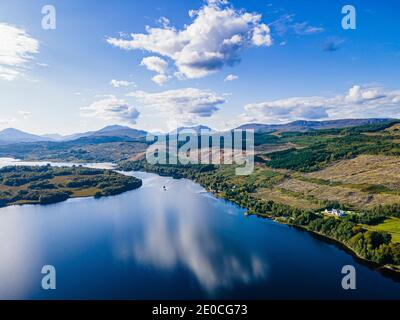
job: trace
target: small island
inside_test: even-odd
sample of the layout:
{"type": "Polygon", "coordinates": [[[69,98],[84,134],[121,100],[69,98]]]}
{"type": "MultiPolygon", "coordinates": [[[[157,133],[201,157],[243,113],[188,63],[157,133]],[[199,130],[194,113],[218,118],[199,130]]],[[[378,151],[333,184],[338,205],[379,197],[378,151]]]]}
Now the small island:
{"type": "Polygon", "coordinates": [[[105,196],[115,195],[141,187],[142,181],[134,177],[128,176],[109,170],[85,168],[81,166],[65,167],[54,167],[48,166],[8,166],[0,169],[0,207],[11,205],[34,204],[49,204],[64,201],[70,198],[79,197],[88,197],[93,196],[98,198],[105,196]]]}

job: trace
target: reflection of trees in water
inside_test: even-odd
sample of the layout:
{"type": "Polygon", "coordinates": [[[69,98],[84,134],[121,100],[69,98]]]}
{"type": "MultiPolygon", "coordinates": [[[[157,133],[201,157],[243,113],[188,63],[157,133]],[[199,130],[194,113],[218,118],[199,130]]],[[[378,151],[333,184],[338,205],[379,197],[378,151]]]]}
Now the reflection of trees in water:
{"type": "Polygon", "coordinates": [[[202,286],[210,293],[219,288],[229,287],[236,283],[249,283],[266,277],[266,264],[256,255],[251,253],[249,248],[233,243],[229,243],[230,239],[223,239],[223,235],[217,232],[212,232],[212,221],[206,221],[204,203],[204,199],[185,194],[189,192],[186,188],[182,192],[175,190],[183,201],[153,201],[152,209],[142,215],[141,235],[136,235],[133,247],[133,256],[138,262],[166,270],[172,270],[180,265],[185,267],[192,272],[202,286]]]}

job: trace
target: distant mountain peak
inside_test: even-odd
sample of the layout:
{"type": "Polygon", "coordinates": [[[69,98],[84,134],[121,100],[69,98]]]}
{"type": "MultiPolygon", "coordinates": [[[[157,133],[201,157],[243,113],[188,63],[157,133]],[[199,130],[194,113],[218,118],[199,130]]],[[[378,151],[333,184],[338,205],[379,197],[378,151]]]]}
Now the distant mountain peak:
{"type": "Polygon", "coordinates": [[[0,143],[6,144],[9,143],[32,142],[43,141],[50,140],[45,138],[38,135],[30,134],[18,129],[12,128],[7,128],[1,131],[0,132],[0,143]]]}
{"type": "Polygon", "coordinates": [[[18,129],[13,128],[9,127],[11,128],[6,128],[1,131],[0,132],[1,133],[21,133],[26,134],[25,132],[18,129]]]}
{"type": "Polygon", "coordinates": [[[107,132],[119,130],[137,130],[132,128],[131,127],[119,125],[109,125],[105,127],[97,131],[97,132],[101,133],[103,132],[107,132]]]}
{"type": "Polygon", "coordinates": [[[205,130],[209,131],[214,132],[214,130],[207,126],[203,125],[197,125],[195,126],[185,126],[179,127],[171,132],[172,133],[178,133],[184,130],[193,130],[197,132],[195,133],[199,133],[202,131],[200,130],[205,130]]]}
{"type": "Polygon", "coordinates": [[[90,131],[82,133],[78,133],[71,135],[67,136],[64,140],[69,141],[85,138],[96,137],[113,137],[136,138],[140,138],[146,136],[147,132],[142,130],[135,129],[127,126],[117,125],[109,125],[97,131],[90,131]]]}

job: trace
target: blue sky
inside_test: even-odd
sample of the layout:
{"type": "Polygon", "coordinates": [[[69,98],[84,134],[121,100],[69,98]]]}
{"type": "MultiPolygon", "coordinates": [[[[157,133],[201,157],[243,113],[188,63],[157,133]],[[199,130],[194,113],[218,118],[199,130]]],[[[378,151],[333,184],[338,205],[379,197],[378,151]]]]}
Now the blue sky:
{"type": "Polygon", "coordinates": [[[316,120],[357,117],[400,117],[400,88],[398,72],[400,65],[400,45],[398,12],[400,8],[398,1],[341,1],[228,1],[140,1],[46,1],[0,0],[0,128],[13,127],[35,133],[68,133],[98,129],[103,126],[117,123],[150,130],[168,130],[177,125],[194,125],[200,123],[219,129],[254,121],[269,123],[286,122],[299,119],[316,120]],[[43,5],[52,4],[56,10],[56,30],[44,30],[41,25],[43,5]],[[347,3],[356,8],[356,30],[343,30],[341,9],[347,3]]]}

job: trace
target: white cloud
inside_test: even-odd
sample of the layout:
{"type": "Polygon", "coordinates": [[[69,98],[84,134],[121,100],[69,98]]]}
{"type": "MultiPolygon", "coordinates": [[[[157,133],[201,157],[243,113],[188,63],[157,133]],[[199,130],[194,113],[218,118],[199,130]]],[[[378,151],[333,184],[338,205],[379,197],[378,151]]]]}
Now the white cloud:
{"type": "Polygon", "coordinates": [[[2,128],[6,128],[12,126],[13,123],[17,122],[17,120],[14,116],[13,118],[0,118],[0,127],[2,128]]]}
{"type": "Polygon", "coordinates": [[[152,79],[152,81],[161,86],[162,85],[167,82],[170,78],[171,77],[164,74],[159,74],[155,76],[152,79]]]}
{"type": "Polygon", "coordinates": [[[169,26],[170,22],[170,20],[169,19],[165,17],[162,17],[158,19],[158,23],[165,28],[167,28],[169,26]]]}
{"type": "Polygon", "coordinates": [[[123,87],[131,86],[131,85],[135,86],[135,83],[133,82],[123,80],[119,80],[113,79],[110,81],[110,85],[111,85],[116,88],[123,87]]]}
{"type": "MultiPolygon", "coordinates": [[[[325,29],[322,27],[315,26],[306,21],[300,22],[295,22],[295,14],[289,13],[284,11],[279,18],[269,24],[273,34],[280,36],[285,36],[286,34],[290,34],[298,36],[306,36],[325,32],[325,29]]],[[[286,39],[280,42],[286,44],[286,39]]]]}
{"type": "Polygon", "coordinates": [[[250,104],[246,105],[245,108],[247,115],[253,116],[255,119],[259,119],[263,122],[275,122],[277,123],[290,121],[300,119],[319,119],[328,117],[326,110],[325,101],[323,98],[315,97],[295,97],[286,99],[272,101],[260,103],[250,104]]]}
{"type": "Polygon", "coordinates": [[[39,47],[39,42],[26,33],[26,31],[5,23],[0,23],[0,79],[11,81],[24,74],[24,68],[27,62],[33,58],[32,54],[38,53],[39,47]]]}
{"type": "Polygon", "coordinates": [[[240,78],[236,75],[230,74],[224,79],[225,82],[229,81],[233,81],[238,79],[240,78]]]}
{"type": "Polygon", "coordinates": [[[157,75],[152,78],[152,81],[159,85],[162,85],[168,81],[171,77],[172,76],[167,75],[168,67],[168,62],[161,58],[156,56],[152,56],[148,57],[142,58],[141,65],[146,67],[149,70],[158,73],[157,75]]]}
{"type": "Polygon", "coordinates": [[[356,85],[351,88],[345,98],[346,98],[347,101],[361,103],[365,101],[377,99],[381,98],[385,98],[385,93],[379,88],[374,87],[370,88],[363,88],[358,85],[356,85]]]}
{"type": "Polygon", "coordinates": [[[141,65],[146,67],[148,70],[156,72],[160,74],[165,74],[167,70],[168,66],[168,63],[164,60],[159,57],[155,56],[151,56],[149,57],[143,58],[141,62],[141,65]]]}
{"type": "Polygon", "coordinates": [[[161,115],[163,114],[170,118],[170,120],[178,120],[187,123],[195,123],[199,118],[210,117],[219,110],[218,106],[225,103],[225,99],[212,91],[196,89],[197,88],[184,88],[186,89],[169,90],[156,93],[152,93],[141,91],[136,91],[129,94],[128,95],[135,98],[142,106],[156,109],[161,115]]]}
{"type": "Polygon", "coordinates": [[[19,110],[18,113],[23,119],[28,119],[31,114],[31,112],[29,111],[19,110]]]}
{"type": "Polygon", "coordinates": [[[30,113],[32,112],[21,110],[20,111],[19,109],[18,114],[25,116],[32,114],[30,113]]]}
{"type": "Polygon", "coordinates": [[[295,97],[258,103],[247,104],[245,107],[246,114],[242,115],[243,120],[249,120],[270,123],[279,123],[302,119],[307,120],[337,119],[342,118],[356,118],[385,117],[400,118],[400,90],[392,91],[385,91],[384,89],[376,87],[363,87],[356,85],[349,89],[347,93],[343,95],[339,95],[331,98],[318,96],[310,97],[295,97]]]}
{"type": "Polygon", "coordinates": [[[300,35],[307,35],[324,32],[325,31],[324,28],[320,27],[313,26],[308,24],[308,22],[303,22],[301,23],[295,23],[292,27],[295,34],[300,35]]]}
{"type": "Polygon", "coordinates": [[[265,45],[268,46],[272,44],[272,42],[270,36],[270,31],[269,27],[265,24],[258,24],[254,27],[253,31],[252,40],[255,46],[261,46],[265,45]]]}
{"type": "Polygon", "coordinates": [[[138,110],[132,106],[131,106],[124,100],[118,99],[113,94],[104,98],[93,103],[89,106],[81,108],[85,116],[94,117],[105,120],[109,121],[113,121],[126,123],[135,124],[140,114],[138,110]]]}
{"type": "Polygon", "coordinates": [[[41,67],[49,67],[49,65],[45,63],[39,62],[35,64],[38,66],[41,67]]]}
{"type": "Polygon", "coordinates": [[[1,65],[0,66],[0,79],[8,81],[11,81],[17,78],[21,73],[19,70],[16,70],[12,68],[5,67],[1,65]]]}
{"type": "Polygon", "coordinates": [[[208,1],[200,10],[190,10],[189,15],[193,21],[180,30],[174,27],[169,26],[169,22],[160,27],[146,27],[146,33],[142,34],[138,33],[131,35],[131,39],[117,38],[107,38],[108,43],[117,47],[127,50],[142,50],[157,54],[170,59],[174,62],[177,69],[177,75],[186,78],[198,78],[206,76],[228,65],[232,65],[240,61],[240,54],[243,49],[252,45],[257,46],[270,46],[272,42],[269,28],[266,24],[262,23],[260,14],[246,12],[242,10],[237,10],[227,4],[227,1],[208,1]]]}

